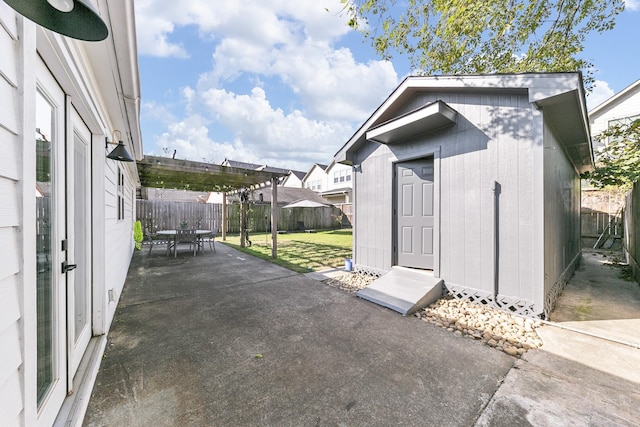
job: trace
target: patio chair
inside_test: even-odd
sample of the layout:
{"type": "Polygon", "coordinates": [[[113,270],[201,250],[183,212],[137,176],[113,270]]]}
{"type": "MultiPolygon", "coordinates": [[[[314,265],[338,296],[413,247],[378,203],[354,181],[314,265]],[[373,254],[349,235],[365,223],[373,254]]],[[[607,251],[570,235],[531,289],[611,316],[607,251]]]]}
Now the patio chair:
{"type": "Polygon", "coordinates": [[[215,236],[216,236],[218,232],[217,228],[214,228],[211,232],[203,235],[199,236],[199,249],[202,249],[204,252],[204,246],[206,242],[208,242],[211,250],[216,253],[215,244],[215,236]]]}
{"type": "Polygon", "coordinates": [[[165,246],[165,249],[168,255],[170,248],[170,243],[166,236],[160,236],[153,233],[145,233],[142,244],[149,244],[149,250],[148,254],[151,254],[153,247],[157,245],[161,245],[165,246]]]}
{"type": "Polygon", "coordinates": [[[183,244],[189,244],[190,250],[193,246],[193,255],[196,256],[198,248],[198,237],[196,231],[197,230],[179,229],[176,232],[175,239],[172,245],[174,250],[174,257],[177,257],[177,253],[178,245],[183,244]]]}

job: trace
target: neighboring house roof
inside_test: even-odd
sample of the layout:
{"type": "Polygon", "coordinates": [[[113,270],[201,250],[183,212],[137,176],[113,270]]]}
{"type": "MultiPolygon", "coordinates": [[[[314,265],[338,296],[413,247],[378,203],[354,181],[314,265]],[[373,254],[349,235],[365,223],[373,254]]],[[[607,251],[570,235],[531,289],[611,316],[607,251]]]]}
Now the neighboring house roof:
{"type": "Polygon", "coordinates": [[[291,186],[287,184],[291,181],[296,184],[293,186],[301,186],[302,184],[303,179],[307,172],[290,170],[289,172],[290,172],[288,176],[287,176],[281,181],[280,185],[283,186],[291,186]],[[297,180],[298,182],[295,181],[297,180]]]}
{"type": "Polygon", "coordinates": [[[304,176],[302,180],[306,180],[308,176],[312,173],[314,169],[318,168],[322,170],[325,173],[329,165],[317,163],[314,163],[309,170],[304,176]]]}
{"type": "Polygon", "coordinates": [[[622,102],[630,95],[636,92],[640,92],[640,79],[639,79],[618,93],[609,98],[594,108],[589,112],[589,116],[592,121],[596,119],[600,115],[606,112],[612,107],[620,102],[622,102]]]}
{"type": "Polygon", "coordinates": [[[305,177],[306,173],[307,172],[301,171],[290,170],[291,174],[296,176],[297,178],[301,180],[305,177]]]}
{"type": "Polygon", "coordinates": [[[399,115],[400,109],[406,106],[411,99],[419,93],[429,92],[434,93],[453,90],[480,93],[488,91],[502,91],[527,90],[529,101],[543,111],[545,119],[553,129],[567,152],[569,159],[579,173],[593,169],[593,154],[581,72],[569,73],[535,73],[443,76],[414,76],[406,78],[374,112],[336,154],[334,160],[340,163],[353,164],[353,155],[359,148],[373,137],[383,144],[388,136],[395,133],[404,138],[407,131],[416,134],[435,129],[452,120],[456,113],[444,102],[438,101],[405,114],[399,115]]]}
{"type": "Polygon", "coordinates": [[[342,188],[338,188],[320,192],[320,195],[324,196],[326,195],[330,195],[343,194],[348,193],[352,191],[352,187],[340,187],[342,188]]]}

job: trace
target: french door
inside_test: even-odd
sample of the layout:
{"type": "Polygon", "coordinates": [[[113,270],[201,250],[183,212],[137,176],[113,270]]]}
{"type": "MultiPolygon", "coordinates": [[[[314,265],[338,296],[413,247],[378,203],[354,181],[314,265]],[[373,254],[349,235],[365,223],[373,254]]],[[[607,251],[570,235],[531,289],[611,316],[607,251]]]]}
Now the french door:
{"type": "Polygon", "coordinates": [[[36,115],[36,190],[36,244],[37,276],[36,282],[37,342],[37,401],[39,425],[52,425],[67,394],[73,391],[73,379],[91,336],[91,278],[90,175],[90,132],[73,108],[62,90],[43,62],[39,59],[37,68],[36,115]]]}
{"type": "Polygon", "coordinates": [[[39,61],[37,72],[36,113],[36,210],[37,266],[37,400],[39,425],[51,425],[67,393],[66,294],[66,275],[61,267],[66,260],[66,254],[62,242],[66,239],[65,170],[66,109],[64,93],[43,63],[39,61]]]}
{"type": "Polygon", "coordinates": [[[66,198],[67,210],[67,236],[68,248],[67,253],[68,265],[76,265],[75,269],[67,271],[67,336],[69,365],[68,370],[68,392],[73,391],[73,379],[91,337],[91,274],[91,203],[90,190],[91,186],[90,151],[91,133],[75,110],[71,108],[71,119],[70,134],[67,140],[66,176],[67,186],[66,198]]]}

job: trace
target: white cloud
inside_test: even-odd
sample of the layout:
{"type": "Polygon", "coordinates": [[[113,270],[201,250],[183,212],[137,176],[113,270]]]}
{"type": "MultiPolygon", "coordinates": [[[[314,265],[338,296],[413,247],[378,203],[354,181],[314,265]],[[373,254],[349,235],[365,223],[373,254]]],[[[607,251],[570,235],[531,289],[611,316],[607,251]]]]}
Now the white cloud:
{"type": "Polygon", "coordinates": [[[214,157],[216,162],[226,158],[289,168],[300,168],[304,170],[312,163],[319,161],[328,161],[340,145],[350,136],[352,129],[346,122],[312,120],[306,117],[298,109],[286,114],[282,109],[272,107],[269,102],[263,89],[256,87],[248,95],[238,95],[222,89],[211,89],[201,95],[198,101],[202,107],[198,109],[233,134],[233,142],[220,144],[209,139],[202,139],[203,128],[194,115],[191,123],[187,122],[172,127],[166,141],[192,141],[195,151],[184,151],[190,158],[214,157]],[[194,131],[190,130],[190,126],[199,129],[194,131]],[[228,149],[233,145],[233,150],[228,149]]]}
{"type": "Polygon", "coordinates": [[[174,114],[170,110],[168,105],[160,104],[154,101],[144,101],[141,105],[141,116],[143,119],[157,121],[163,123],[170,123],[176,120],[174,114]]]}
{"type": "Polygon", "coordinates": [[[593,90],[587,94],[586,103],[587,101],[587,108],[589,111],[596,107],[614,95],[614,91],[609,86],[606,81],[595,80],[594,83],[593,90]]]}
{"type": "Polygon", "coordinates": [[[139,53],[149,55],[161,57],[175,57],[186,58],[188,55],[184,48],[179,44],[171,43],[167,40],[169,34],[174,31],[176,22],[172,18],[172,13],[158,13],[158,3],[154,0],[144,0],[135,2],[136,12],[136,24],[137,40],[139,53]]]}
{"type": "Polygon", "coordinates": [[[365,64],[356,62],[350,50],[344,48],[335,50],[323,43],[309,42],[279,56],[273,67],[273,72],[281,76],[298,93],[305,104],[309,113],[319,117],[352,121],[364,121],[382,101],[398,85],[398,77],[391,63],[387,61],[371,61],[365,64]]]}
{"type": "Polygon", "coordinates": [[[640,1],[638,0],[625,0],[625,8],[630,10],[635,11],[640,10],[640,1]]]}
{"type": "Polygon", "coordinates": [[[195,25],[203,35],[211,35],[222,38],[234,38],[252,41],[257,44],[268,45],[295,42],[289,38],[296,32],[301,32],[305,37],[323,39],[336,38],[346,34],[349,30],[346,24],[346,15],[336,12],[332,13],[325,10],[339,11],[342,7],[338,0],[320,0],[312,2],[292,2],[288,0],[247,0],[240,2],[205,0],[137,0],[135,4],[139,50],[141,54],[159,56],[182,55],[185,49],[178,44],[167,41],[169,35],[179,26],[195,25]]]}
{"type": "Polygon", "coordinates": [[[179,120],[163,114],[160,104],[149,104],[146,117],[165,121],[166,132],[152,138],[158,147],[177,149],[177,157],[218,162],[225,158],[306,170],[313,162],[329,162],[334,153],[398,84],[398,75],[389,61],[358,62],[349,49],[339,47],[340,38],[350,31],[339,0],[328,0],[293,2],[286,0],[247,0],[242,3],[205,0],[136,0],[136,11],[140,55],[186,57],[195,56],[174,32],[180,27],[195,26],[203,39],[212,41],[212,65],[209,71],[201,75],[195,87],[182,88],[180,102],[185,102],[184,113],[179,120]],[[252,82],[253,89],[246,88],[247,82],[252,82]]]}

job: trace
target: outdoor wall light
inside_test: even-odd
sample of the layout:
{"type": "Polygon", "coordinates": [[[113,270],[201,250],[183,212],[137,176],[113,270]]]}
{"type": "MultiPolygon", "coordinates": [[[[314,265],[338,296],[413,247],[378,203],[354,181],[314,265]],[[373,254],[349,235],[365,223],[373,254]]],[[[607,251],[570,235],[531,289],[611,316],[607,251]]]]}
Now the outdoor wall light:
{"type": "Polygon", "coordinates": [[[4,0],[9,6],[28,19],[39,25],[57,33],[76,39],[87,41],[100,41],[106,39],[109,33],[106,25],[95,9],[90,0],[4,0]]]}
{"type": "MultiPolygon", "coordinates": [[[[105,139],[105,148],[108,148],[109,143],[116,146],[106,157],[117,161],[128,162],[133,162],[134,160],[131,156],[126,149],[123,141],[121,140],[118,142],[110,142],[106,136],[105,139]]],[[[115,141],[116,139],[114,134],[119,133],[121,138],[121,132],[118,130],[114,130],[112,136],[115,141]]]]}

